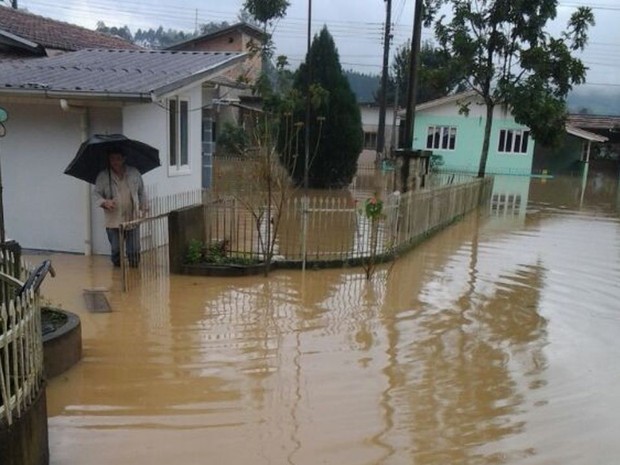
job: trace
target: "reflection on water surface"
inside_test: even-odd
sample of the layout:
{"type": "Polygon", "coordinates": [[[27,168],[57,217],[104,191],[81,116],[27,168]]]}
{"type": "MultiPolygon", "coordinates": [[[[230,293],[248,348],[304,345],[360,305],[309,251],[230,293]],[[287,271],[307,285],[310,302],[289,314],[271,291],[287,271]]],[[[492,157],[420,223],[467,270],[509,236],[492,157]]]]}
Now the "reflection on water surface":
{"type": "Polygon", "coordinates": [[[617,179],[592,176],[584,191],[579,179],[497,178],[495,185],[496,200],[488,212],[471,216],[435,236],[395,263],[382,269],[367,283],[361,269],[274,272],[271,276],[231,279],[174,276],[125,294],[119,293],[119,276],[102,257],[53,256],[58,277],[46,283],[45,296],[81,314],[85,357],[79,365],[47,385],[52,464],[247,464],[576,464],[613,463],[620,453],[618,440],[620,398],[618,361],[620,354],[620,229],[617,179]],[[88,313],[81,298],[82,288],[107,287],[113,313],[88,313]]]}

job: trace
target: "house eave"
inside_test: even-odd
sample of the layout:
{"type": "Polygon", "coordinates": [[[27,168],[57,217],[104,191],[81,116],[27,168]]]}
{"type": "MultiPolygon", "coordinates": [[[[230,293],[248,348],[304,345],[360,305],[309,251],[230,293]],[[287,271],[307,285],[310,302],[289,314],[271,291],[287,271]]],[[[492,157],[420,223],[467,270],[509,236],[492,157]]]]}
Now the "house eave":
{"type": "Polygon", "coordinates": [[[604,143],[609,140],[607,137],[599,135],[583,129],[572,126],[567,124],[566,127],[566,132],[569,134],[582,139],[592,142],[604,143]]]}
{"type": "Polygon", "coordinates": [[[210,78],[217,76],[232,66],[245,60],[247,53],[242,53],[233,56],[227,60],[222,62],[217,65],[191,75],[185,78],[167,84],[151,91],[150,98],[152,101],[156,101],[164,99],[172,95],[177,93],[183,89],[206,81],[210,78]]]}
{"type": "Polygon", "coordinates": [[[166,50],[183,50],[184,48],[206,40],[212,40],[236,30],[239,30],[247,34],[256,38],[261,41],[265,41],[267,38],[267,34],[255,27],[246,23],[239,23],[211,33],[201,35],[197,37],[181,42],[172,45],[166,48],[166,50]]]}
{"type": "Polygon", "coordinates": [[[14,34],[7,31],[3,29],[0,29],[0,43],[5,43],[20,49],[29,51],[29,52],[40,55],[45,55],[45,49],[41,45],[27,39],[14,34]]]}

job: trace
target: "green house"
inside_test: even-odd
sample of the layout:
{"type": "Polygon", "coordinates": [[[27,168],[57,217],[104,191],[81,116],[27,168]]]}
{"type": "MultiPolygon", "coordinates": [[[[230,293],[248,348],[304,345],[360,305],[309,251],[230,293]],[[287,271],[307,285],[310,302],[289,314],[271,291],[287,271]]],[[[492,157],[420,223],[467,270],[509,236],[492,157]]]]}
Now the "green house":
{"type": "MultiPolygon", "coordinates": [[[[481,98],[474,92],[465,92],[420,104],[416,108],[413,149],[430,150],[437,155],[441,155],[444,162],[442,170],[453,172],[468,172],[477,173],[479,165],[484,136],[486,108],[481,98]]],[[[495,174],[531,175],[533,156],[535,143],[528,128],[515,122],[509,110],[504,107],[495,107],[486,173],[495,174]]]]}

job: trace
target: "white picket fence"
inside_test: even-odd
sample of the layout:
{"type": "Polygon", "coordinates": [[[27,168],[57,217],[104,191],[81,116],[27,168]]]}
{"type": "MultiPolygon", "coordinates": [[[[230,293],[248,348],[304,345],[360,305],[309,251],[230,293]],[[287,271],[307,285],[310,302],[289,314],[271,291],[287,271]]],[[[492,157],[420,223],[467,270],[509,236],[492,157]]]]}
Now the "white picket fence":
{"type": "MultiPolygon", "coordinates": [[[[20,298],[13,297],[13,287],[3,282],[2,287],[2,302],[0,306],[0,424],[10,425],[25,412],[36,398],[43,386],[43,351],[39,297],[31,290],[27,292],[20,298]]],[[[17,269],[14,256],[9,253],[4,253],[1,258],[0,269],[8,274],[14,274],[9,271],[17,269]]],[[[23,279],[24,275],[18,278],[23,279]]]]}

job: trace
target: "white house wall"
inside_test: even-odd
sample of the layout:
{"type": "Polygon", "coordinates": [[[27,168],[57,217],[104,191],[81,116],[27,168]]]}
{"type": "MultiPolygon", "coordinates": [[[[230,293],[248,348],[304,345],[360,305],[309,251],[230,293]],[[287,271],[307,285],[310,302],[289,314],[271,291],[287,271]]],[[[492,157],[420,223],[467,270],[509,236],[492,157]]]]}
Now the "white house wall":
{"type": "MultiPolygon", "coordinates": [[[[360,110],[362,122],[362,128],[365,133],[378,133],[379,119],[379,106],[360,105],[360,110]]],[[[387,153],[392,145],[392,139],[394,116],[394,107],[387,107],[386,111],[385,126],[385,142],[384,146],[387,153]]],[[[372,147],[363,146],[358,162],[363,165],[373,164],[376,156],[376,146],[374,143],[372,147]]]]}
{"type": "MultiPolygon", "coordinates": [[[[0,155],[3,179],[5,220],[7,237],[17,240],[24,248],[65,251],[82,253],[85,249],[86,227],[87,221],[86,212],[90,189],[87,184],[64,174],[64,170],[76,153],[82,141],[81,114],[74,112],[64,112],[57,101],[29,102],[19,103],[15,101],[7,103],[0,101],[0,105],[9,111],[9,120],[5,123],[7,130],[6,138],[0,139],[0,155]]],[[[90,132],[120,132],[120,110],[108,108],[90,109],[90,132]]]]}
{"type": "Polygon", "coordinates": [[[201,188],[201,145],[202,105],[202,90],[200,85],[183,92],[180,96],[189,99],[189,172],[185,174],[173,173],[168,169],[169,161],[168,136],[168,113],[166,109],[165,101],[154,104],[131,105],[123,108],[123,132],[129,137],[142,141],[159,149],[162,166],[144,175],[144,183],[160,196],[173,194],[201,188]]]}
{"type": "MultiPolygon", "coordinates": [[[[9,119],[5,124],[7,131],[6,137],[0,139],[0,159],[4,192],[5,226],[7,237],[18,241],[24,248],[82,253],[86,250],[88,203],[92,211],[92,251],[96,254],[109,254],[109,246],[104,230],[103,212],[92,203],[92,186],[62,173],[75,155],[82,141],[82,116],[80,112],[67,112],[62,110],[58,100],[34,100],[0,99],[0,105],[8,111],[9,119]]],[[[182,96],[189,98],[189,171],[183,174],[171,173],[168,169],[168,115],[165,109],[153,103],[138,104],[121,107],[102,106],[89,108],[88,135],[122,133],[129,137],[143,141],[159,149],[162,166],[144,176],[145,184],[157,195],[166,195],[199,189],[201,185],[201,160],[202,88],[197,86],[184,92],[182,96]]]]}

